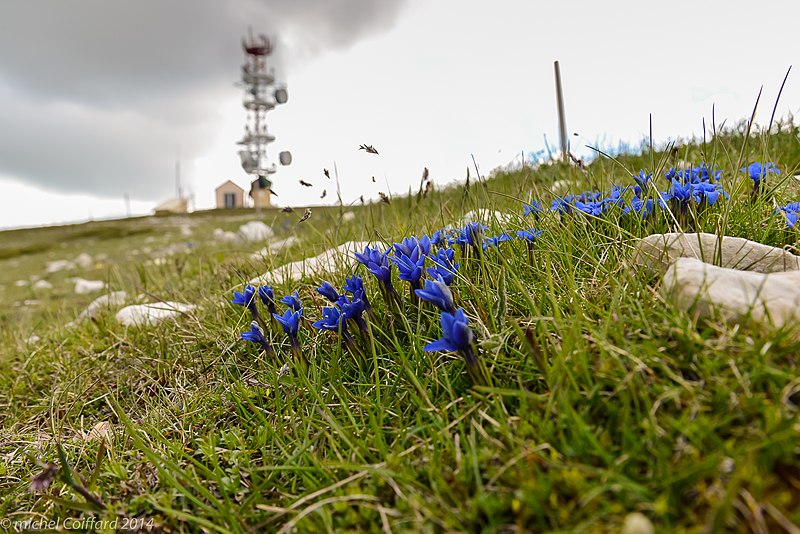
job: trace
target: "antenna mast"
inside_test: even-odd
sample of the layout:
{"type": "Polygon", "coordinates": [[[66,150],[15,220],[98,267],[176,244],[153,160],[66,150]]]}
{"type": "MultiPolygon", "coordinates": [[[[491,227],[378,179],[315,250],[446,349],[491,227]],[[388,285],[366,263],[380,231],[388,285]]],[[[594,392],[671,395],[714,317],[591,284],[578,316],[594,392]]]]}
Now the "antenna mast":
{"type": "MultiPolygon", "coordinates": [[[[247,38],[241,40],[245,58],[241,68],[242,74],[241,81],[244,88],[243,105],[247,112],[244,137],[237,143],[243,147],[239,152],[242,169],[251,176],[257,177],[257,181],[252,182],[250,194],[257,208],[269,206],[272,182],[269,177],[277,171],[275,164],[270,161],[267,155],[267,145],[275,140],[275,136],[268,132],[265,115],[277,105],[288,102],[288,95],[285,84],[275,84],[274,68],[267,69],[267,58],[273,53],[273,47],[269,38],[262,33],[255,39],[250,29],[247,38]]],[[[282,165],[291,164],[291,153],[282,151],[278,156],[282,165]]]]}

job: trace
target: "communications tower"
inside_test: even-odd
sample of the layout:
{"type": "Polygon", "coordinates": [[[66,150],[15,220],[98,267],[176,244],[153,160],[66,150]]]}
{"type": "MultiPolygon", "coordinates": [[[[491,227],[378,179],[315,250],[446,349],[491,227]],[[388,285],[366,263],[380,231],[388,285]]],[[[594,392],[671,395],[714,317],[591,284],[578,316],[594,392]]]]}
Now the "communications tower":
{"type": "MultiPolygon", "coordinates": [[[[273,53],[273,47],[269,38],[264,33],[255,38],[250,31],[247,39],[241,39],[245,58],[242,68],[241,84],[244,88],[243,105],[247,112],[244,137],[237,143],[242,147],[239,151],[242,169],[251,176],[250,195],[253,199],[256,208],[267,207],[271,205],[270,196],[272,182],[270,178],[276,171],[276,165],[269,160],[267,153],[267,145],[275,140],[275,136],[268,132],[266,120],[266,114],[278,105],[288,102],[288,93],[284,84],[275,83],[274,68],[267,68],[267,58],[273,53]]],[[[282,165],[289,165],[291,161],[291,152],[286,151],[279,153],[279,160],[282,165]]]]}

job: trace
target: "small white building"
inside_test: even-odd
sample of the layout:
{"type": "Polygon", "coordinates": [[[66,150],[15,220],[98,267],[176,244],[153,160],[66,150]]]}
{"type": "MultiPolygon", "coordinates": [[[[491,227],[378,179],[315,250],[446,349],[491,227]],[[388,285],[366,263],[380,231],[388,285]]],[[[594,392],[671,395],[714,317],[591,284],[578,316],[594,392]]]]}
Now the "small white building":
{"type": "Polygon", "coordinates": [[[232,209],[244,207],[244,190],[239,186],[229,179],[215,189],[216,207],[218,209],[232,209]]]}

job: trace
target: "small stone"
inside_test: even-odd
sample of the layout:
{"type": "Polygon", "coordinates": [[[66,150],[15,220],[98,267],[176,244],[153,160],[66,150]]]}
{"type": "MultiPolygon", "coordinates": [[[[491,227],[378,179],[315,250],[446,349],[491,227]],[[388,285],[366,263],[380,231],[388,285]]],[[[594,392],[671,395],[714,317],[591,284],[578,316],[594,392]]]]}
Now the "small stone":
{"type": "Polygon", "coordinates": [[[294,236],[290,236],[286,238],[272,242],[268,246],[263,248],[250,256],[254,259],[261,259],[289,248],[300,242],[300,240],[294,236]]]}
{"type": "Polygon", "coordinates": [[[63,270],[67,270],[74,269],[75,265],[72,261],[66,260],[54,260],[46,263],[45,269],[48,274],[52,274],[63,270]]]}
{"type": "Polygon", "coordinates": [[[182,313],[190,311],[194,309],[194,305],[168,301],[155,303],[127,306],[118,311],[115,317],[117,321],[127,326],[152,326],[168,318],[176,317],[182,313]]]}
{"type": "Polygon", "coordinates": [[[74,264],[83,269],[86,270],[93,268],[95,266],[95,262],[92,257],[88,254],[84,252],[78,255],[74,260],[74,264]]]}
{"type": "Polygon", "coordinates": [[[35,290],[43,290],[52,289],[53,285],[49,282],[45,280],[38,280],[32,284],[32,288],[35,290]]]}
{"type": "Polygon", "coordinates": [[[76,294],[87,294],[95,292],[100,291],[105,287],[105,283],[103,281],[91,280],[87,280],[80,278],[74,278],[75,288],[74,290],[76,294]]]}
{"type": "Polygon", "coordinates": [[[101,296],[92,301],[82,313],[78,316],[78,320],[89,318],[96,318],[103,310],[107,310],[113,307],[121,306],[125,301],[127,295],[125,291],[115,291],[101,296]]]}
{"type": "Polygon", "coordinates": [[[683,310],[692,310],[702,317],[709,317],[717,313],[725,320],[732,323],[740,323],[749,319],[757,323],[770,324],[779,327],[800,321],[800,271],[765,273],[740,270],[714,266],[693,258],[679,258],[672,264],[664,275],[661,291],[667,299],[683,310]]]}
{"type": "Polygon", "coordinates": [[[264,241],[273,237],[274,235],[274,231],[264,223],[260,221],[251,221],[239,227],[238,235],[245,241],[264,241]]]}
{"type": "Polygon", "coordinates": [[[620,534],[654,534],[655,529],[649,518],[645,515],[639,512],[634,512],[627,515],[624,521],[620,534]]]}
{"type": "Polygon", "coordinates": [[[229,243],[236,242],[240,240],[239,236],[235,233],[230,231],[225,231],[220,228],[216,228],[213,232],[213,236],[216,240],[229,243]]]}
{"type": "Polygon", "coordinates": [[[651,235],[639,241],[633,256],[633,261],[640,266],[663,273],[676,260],[681,257],[695,258],[711,264],[746,271],[766,273],[792,271],[800,270],[800,258],[785,250],[742,238],[703,233],[669,233],[651,235]]]}

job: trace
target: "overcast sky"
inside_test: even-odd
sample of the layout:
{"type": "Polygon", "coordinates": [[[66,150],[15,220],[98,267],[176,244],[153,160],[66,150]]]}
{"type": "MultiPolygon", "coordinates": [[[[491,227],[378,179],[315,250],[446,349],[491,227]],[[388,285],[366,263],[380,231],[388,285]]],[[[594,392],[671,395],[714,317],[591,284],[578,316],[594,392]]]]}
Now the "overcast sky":
{"type": "MultiPolygon", "coordinates": [[[[278,78],[288,84],[289,102],[268,114],[269,129],[278,138],[269,148],[273,160],[281,150],[291,150],[294,162],[274,176],[278,205],[334,202],[336,186],[322,175],[323,168],[338,169],[344,202],[386,191],[401,193],[417,186],[424,165],[438,184],[463,179],[473,154],[483,172],[512,160],[518,153],[544,150],[543,136],[558,144],[552,61],[561,61],[568,127],[572,145],[597,144],[610,149],[621,140],[637,144],[647,133],[651,113],[657,143],[701,133],[703,116],[710,123],[712,105],[716,105],[716,121],[732,123],[749,115],[761,85],[765,86],[757,121],[767,123],[784,74],[797,57],[797,38],[790,24],[800,19],[800,2],[764,0],[754,11],[752,1],[676,1],[666,2],[574,0],[570,2],[455,0],[141,0],[0,0],[0,227],[43,224],[125,214],[124,194],[130,195],[132,212],[145,213],[174,194],[175,160],[180,157],[184,189],[194,194],[197,209],[213,206],[213,188],[229,178],[245,187],[250,182],[239,166],[236,142],[242,137],[245,115],[237,82],[243,57],[240,42],[248,27],[275,37],[278,45],[272,59],[278,78]],[[361,143],[375,145],[378,157],[357,149],[361,143]],[[301,188],[299,178],[315,185],[301,188]]],[[[800,114],[800,72],[792,72],[782,96],[777,114],[800,114]]]]}

